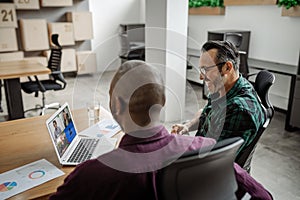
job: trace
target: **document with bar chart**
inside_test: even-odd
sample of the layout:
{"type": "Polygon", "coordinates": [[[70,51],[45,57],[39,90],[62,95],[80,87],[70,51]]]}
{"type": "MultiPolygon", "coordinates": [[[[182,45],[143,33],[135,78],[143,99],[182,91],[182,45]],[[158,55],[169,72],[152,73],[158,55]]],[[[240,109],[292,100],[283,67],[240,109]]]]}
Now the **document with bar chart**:
{"type": "Polygon", "coordinates": [[[53,179],[60,176],[64,175],[64,172],[59,169],[45,159],[40,160],[36,161],[12,170],[0,174],[0,199],[5,199],[27,190],[34,187],[53,179]]]}
{"type": "Polygon", "coordinates": [[[100,137],[105,136],[106,138],[110,138],[120,131],[121,129],[119,125],[115,120],[111,119],[103,119],[99,121],[99,122],[84,130],[79,133],[80,136],[93,137],[100,137]]]}

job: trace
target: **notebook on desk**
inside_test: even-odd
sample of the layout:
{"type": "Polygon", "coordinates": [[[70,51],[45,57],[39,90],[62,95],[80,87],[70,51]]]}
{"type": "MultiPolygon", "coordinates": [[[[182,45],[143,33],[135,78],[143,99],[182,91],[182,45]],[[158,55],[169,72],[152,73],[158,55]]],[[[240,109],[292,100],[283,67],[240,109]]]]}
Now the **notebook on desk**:
{"type": "Polygon", "coordinates": [[[90,159],[95,158],[114,149],[114,144],[110,142],[109,138],[105,137],[96,138],[79,136],[69,107],[67,103],[66,103],[58,110],[46,121],[46,125],[56,152],[59,162],[63,165],[76,165],[80,163],[90,159]]]}

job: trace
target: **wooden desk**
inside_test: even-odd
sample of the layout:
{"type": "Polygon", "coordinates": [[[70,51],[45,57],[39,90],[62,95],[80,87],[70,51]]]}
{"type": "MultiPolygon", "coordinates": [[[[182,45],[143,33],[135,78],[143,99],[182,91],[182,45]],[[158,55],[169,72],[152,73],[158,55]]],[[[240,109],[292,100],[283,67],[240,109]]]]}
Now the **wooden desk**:
{"type": "MultiPolygon", "coordinates": [[[[44,116],[41,116],[4,122],[0,122],[0,146],[2,150],[0,152],[0,173],[10,170],[35,161],[44,158],[66,173],[65,175],[57,178],[31,189],[10,198],[11,199],[36,199],[34,198],[46,199],[51,193],[55,192],[57,187],[62,184],[64,179],[75,167],[62,167],[59,163],[50,137],[46,127],[46,121],[49,117],[49,114],[44,116]]],[[[87,113],[86,109],[83,109],[72,112],[76,128],[80,131],[88,127],[87,113]]],[[[101,109],[100,119],[110,117],[106,110],[101,109]]],[[[118,133],[116,137],[120,140],[123,134],[118,133]]]]}
{"type": "Polygon", "coordinates": [[[24,118],[24,113],[22,97],[21,90],[20,77],[26,76],[30,76],[44,74],[49,74],[52,72],[48,68],[37,62],[32,61],[20,60],[21,61],[16,61],[0,62],[0,79],[4,79],[4,84],[8,111],[9,119],[15,119],[24,118]]]}

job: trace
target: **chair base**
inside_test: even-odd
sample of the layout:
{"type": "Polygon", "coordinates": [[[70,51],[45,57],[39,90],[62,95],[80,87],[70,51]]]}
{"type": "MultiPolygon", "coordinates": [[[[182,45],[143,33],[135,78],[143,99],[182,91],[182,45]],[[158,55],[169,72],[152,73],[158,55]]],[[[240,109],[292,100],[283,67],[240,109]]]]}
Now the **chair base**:
{"type": "Polygon", "coordinates": [[[43,105],[36,105],[35,108],[29,109],[23,112],[25,113],[33,111],[36,111],[41,110],[40,114],[38,114],[42,116],[44,115],[46,110],[48,109],[52,109],[56,110],[60,108],[61,107],[60,103],[57,102],[53,103],[47,105],[41,106],[43,105]]]}
{"type": "Polygon", "coordinates": [[[44,109],[43,107],[41,114],[42,113],[41,115],[44,115],[46,110],[49,109],[56,109],[56,110],[60,108],[62,106],[57,102],[53,103],[50,104],[46,105],[45,105],[44,109]]]}

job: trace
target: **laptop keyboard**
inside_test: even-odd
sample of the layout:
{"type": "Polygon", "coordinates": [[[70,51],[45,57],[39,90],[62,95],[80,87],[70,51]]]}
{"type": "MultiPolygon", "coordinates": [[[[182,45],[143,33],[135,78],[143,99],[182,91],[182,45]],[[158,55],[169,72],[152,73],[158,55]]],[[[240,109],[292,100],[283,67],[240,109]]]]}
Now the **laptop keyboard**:
{"type": "Polygon", "coordinates": [[[68,162],[79,163],[83,162],[90,159],[94,150],[97,145],[99,141],[99,139],[83,138],[82,137],[79,143],[68,160],[68,162]]]}

